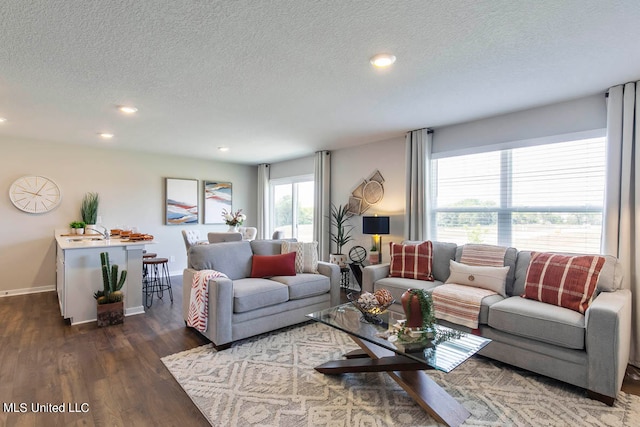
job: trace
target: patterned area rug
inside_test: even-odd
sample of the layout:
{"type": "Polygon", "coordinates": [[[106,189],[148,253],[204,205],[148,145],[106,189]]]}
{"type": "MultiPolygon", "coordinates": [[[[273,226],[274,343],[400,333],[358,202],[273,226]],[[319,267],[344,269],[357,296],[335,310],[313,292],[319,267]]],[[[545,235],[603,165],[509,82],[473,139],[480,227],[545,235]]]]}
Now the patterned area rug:
{"type": "MultiPolygon", "coordinates": [[[[332,359],[339,359],[345,352],[358,348],[346,334],[319,323],[308,323],[237,342],[230,349],[219,352],[207,345],[165,357],[161,360],[213,426],[427,426],[438,425],[385,373],[347,374],[339,376],[326,376],[315,371],[313,367],[332,359]]],[[[471,416],[463,425],[484,426],[637,426],[640,419],[640,397],[621,392],[614,407],[589,399],[581,389],[480,357],[474,357],[448,374],[436,371],[428,371],[431,377],[469,410],[471,416]]]]}

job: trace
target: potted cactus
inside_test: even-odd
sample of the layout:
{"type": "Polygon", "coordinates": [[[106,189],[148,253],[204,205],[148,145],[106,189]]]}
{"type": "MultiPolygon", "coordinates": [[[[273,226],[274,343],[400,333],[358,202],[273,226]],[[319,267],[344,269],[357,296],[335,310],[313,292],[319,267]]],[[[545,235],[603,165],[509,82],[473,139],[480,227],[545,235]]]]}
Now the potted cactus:
{"type": "Polygon", "coordinates": [[[126,270],[122,271],[118,277],[118,265],[110,265],[109,254],[105,252],[100,253],[102,270],[103,284],[103,289],[95,292],[94,297],[97,302],[97,319],[98,327],[120,324],[124,321],[123,293],[121,290],[126,280],[127,274],[126,270]]]}

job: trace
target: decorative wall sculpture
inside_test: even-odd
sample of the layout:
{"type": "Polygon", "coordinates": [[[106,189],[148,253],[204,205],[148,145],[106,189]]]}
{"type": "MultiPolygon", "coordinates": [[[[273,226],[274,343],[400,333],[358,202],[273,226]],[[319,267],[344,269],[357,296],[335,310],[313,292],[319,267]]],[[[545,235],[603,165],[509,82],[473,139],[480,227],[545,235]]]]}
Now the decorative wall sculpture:
{"type": "Polygon", "coordinates": [[[353,190],[352,194],[349,198],[348,207],[349,205],[348,211],[352,214],[357,215],[361,215],[368,210],[370,206],[376,204],[382,200],[384,193],[383,183],[385,182],[380,172],[377,169],[369,178],[365,180],[353,190]]]}

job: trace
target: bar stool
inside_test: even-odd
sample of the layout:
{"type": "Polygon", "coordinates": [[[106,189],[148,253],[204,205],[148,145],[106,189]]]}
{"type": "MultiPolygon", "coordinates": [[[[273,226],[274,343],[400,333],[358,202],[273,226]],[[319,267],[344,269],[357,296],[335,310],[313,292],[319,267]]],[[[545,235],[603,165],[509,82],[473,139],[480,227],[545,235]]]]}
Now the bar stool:
{"type": "Polygon", "coordinates": [[[157,294],[159,299],[163,299],[164,291],[167,290],[170,297],[171,303],[173,303],[173,299],[170,275],[168,269],[168,258],[154,258],[143,258],[143,265],[147,273],[143,280],[143,292],[145,295],[145,304],[148,309],[152,306],[154,294],[157,294]]]}
{"type": "MultiPolygon", "coordinates": [[[[150,253],[145,250],[143,250],[143,260],[144,262],[144,259],[152,258],[156,258],[158,254],[154,253],[150,253]]],[[[146,264],[143,263],[143,284],[146,279],[148,273],[148,269],[146,264]]]]}

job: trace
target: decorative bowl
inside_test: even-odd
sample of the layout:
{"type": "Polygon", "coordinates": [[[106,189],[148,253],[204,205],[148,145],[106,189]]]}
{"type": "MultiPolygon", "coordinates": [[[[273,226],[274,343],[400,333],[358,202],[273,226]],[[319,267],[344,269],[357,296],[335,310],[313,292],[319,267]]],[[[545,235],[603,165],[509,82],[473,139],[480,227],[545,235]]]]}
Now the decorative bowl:
{"type": "Polygon", "coordinates": [[[366,308],[359,303],[355,297],[353,297],[351,293],[347,294],[347,299],[362,313],[364,320],[370,323],[382,323],[382,319],[378,316],[388,311],[386,310],[396,301],[393,300],[386,304],[382,305],[378,305],[366,308]]]}

